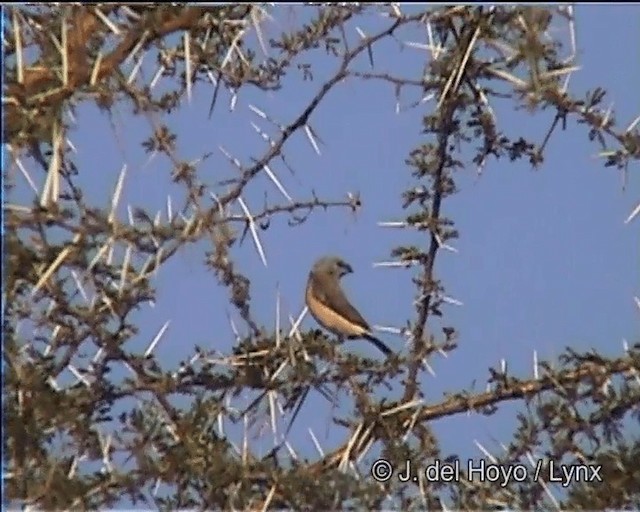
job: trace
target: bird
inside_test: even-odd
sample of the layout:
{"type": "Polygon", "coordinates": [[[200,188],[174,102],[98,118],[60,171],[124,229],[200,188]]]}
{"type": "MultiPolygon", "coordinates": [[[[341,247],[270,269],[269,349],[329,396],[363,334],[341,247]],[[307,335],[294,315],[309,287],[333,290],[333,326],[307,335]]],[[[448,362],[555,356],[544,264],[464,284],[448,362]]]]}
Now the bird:
{"type": "Polygon", "coordinates": [[[340,285],[340,279],[345,275],[353,272],[352,267],[340,257],[334,256],[324,256],[317,260],[313,265],[309,274],[305,294],[305,301],[314,319],[324,328],[342,338],[352,339],[361,338],[365,339],[372,343],[388,357],[394,352],[379,339],[372,335],[370,325],[348,300],[340,285]]]}

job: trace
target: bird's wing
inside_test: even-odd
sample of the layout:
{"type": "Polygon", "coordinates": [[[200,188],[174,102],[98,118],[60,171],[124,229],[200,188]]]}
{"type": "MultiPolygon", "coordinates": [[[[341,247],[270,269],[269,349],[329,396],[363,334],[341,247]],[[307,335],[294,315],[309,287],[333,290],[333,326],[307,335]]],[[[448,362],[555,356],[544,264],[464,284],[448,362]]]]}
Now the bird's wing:
{"type": "Polygon", "coordinates": [[[358,325],[369,331],[371,327],[362,316],[349,301],[342,290],[338,282],[332,282],[318,283],[318,277],[311,277],[317,281],[313,285],[314,296],[322,303],[338,313],[350,322],[358,325]]]}

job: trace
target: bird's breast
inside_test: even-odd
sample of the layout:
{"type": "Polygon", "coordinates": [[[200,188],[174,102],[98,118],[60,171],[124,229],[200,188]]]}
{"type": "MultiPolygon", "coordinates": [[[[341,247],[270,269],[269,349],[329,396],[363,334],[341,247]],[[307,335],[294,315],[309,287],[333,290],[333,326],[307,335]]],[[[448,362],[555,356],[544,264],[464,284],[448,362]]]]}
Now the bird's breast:
{"type": "Polygon", "coordinates": [[[362,326],[355,324],[346,318],[329,305],[320,300],[314,291],[313,280],[310,279],[306,289],[305,295],[306,303],[313,317],[321,326],[335,334],[340,336],[351,337],[353,336],[358,337],[367,331],[362,326]]]}

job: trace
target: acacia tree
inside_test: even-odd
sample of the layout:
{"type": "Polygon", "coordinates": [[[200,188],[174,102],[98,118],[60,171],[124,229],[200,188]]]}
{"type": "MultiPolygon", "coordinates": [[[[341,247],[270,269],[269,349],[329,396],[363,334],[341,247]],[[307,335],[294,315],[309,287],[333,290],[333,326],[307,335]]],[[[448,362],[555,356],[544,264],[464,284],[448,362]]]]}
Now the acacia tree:
{"type": "Polygon", "coordinates": [[[438,403],[425,402],[420,384],[431,355],[456,349],[456,327],[428,328],[430,320],[443,315],[444,286],[433,270],[441,249],[458,236],[453,220],[442,215],[442,203],[456,192],[456,169],[504,158],[542,164],[548,139],[571,117],[587,126],[590,138],[608,152],[605,165],[624,167],[640,156],[639,130],[621,130],[600,105],[605,92],[600,89],[578,99],[562,86],[574,63],[563,61],[561,41],[544,36],[552,22],[574,27],[571,9],[531,7],[412,7],[351,5],[294,7],[310,18],[267,42],[263,27],[277,14],[264,6],[173,6],[60,5],[6,8],[4,126],[3,139],[12,154],[4,173],[6,231],[4,333],[5,479],[7,503],[49,509],[101,508],[121,504],[124,496],[132,505],[234,509],[353,509],[449,507],[590,508],[640,506],[639,441],[621,427],[625,420],[638,421],[640,352],[637,344],[615,359],[568,350],[552,363],[540,363],[538,376],[517,378],[501,368],[491,370],[488,391],[480,393],[459,389],[438,403]],[[250,277],[243,274],[231,251],[239,245],[238,226],[259,245],[259,225],[284,216],[294,225],[333,207],[355,212],[362,206],[358,197],[270,203],[251,213],[241,197],[244,190],[264,174],[280,186],[272,164],[286,161],[290,140],[298,132],[317,145],[311,119],[333,88],[362,79],[386,82],[396,94],[410,89],[435,102],[417,101],[413,108],[422,109],[424,142],[406,157],[414,184],[402,196],[406,229],[421,232],[422,244],[392,248],[391,256],[412,272],[417,300],[406,330],[410,350],[381,363],[336,351],[333,339],[317,331],[279,331],[260,325],[252,313],[250,277]],[[371,461],[380,456],[397,465],[410,458],[418,468],[444,456],[428,422],[446,416],[473,411],[491,415],[503,402],[516,400],[524,404],[513,440],[494,462],[530,464],[531,455],[565,463],[600,463],[606,484],[573,484],[564,496],[555,497],[544,484],[545,466],[538,480],[512,481],[505,487],[474,481],[426,483],[421,473],[411,482],[377,481],[369,476],[371,461]],[[165,372],[151,350],[137,354],[127,346],[138,330],[132,313],[155,297],[153,278],[183,247],[197,242],[207,244],[205,263],[244,323],[244,334],[221,367],[219,354],[195,347],[190,361],[165,372]],[[78,167],[69,137],[70,116],[81,102],[93,102],[106,112],[123,103],[150,120],[148,139],[140,141],[151,156],[164,155],[173,165],[166,178],[184,190],[164,220],[143,209],[134,210],[128,222],[116,214],[121,178],[109,208],[91,202],[79,182],[91,170],[78,167]],[[195,94],[211,94],[214,119],[224,91],[233,97],[246,87],[277,94],[287,73],[303,73],[312,96],[307,105],[285,122],[272,113],[260,113],[274,127],[265,150],[248,165],[230,159],[238,173],[220,189],[175,149],[183,133],[174,133],[161,120],[195,94]],[[313,393],[332,403],[350,404],[350,417],[331,420],[347,432],[342,445],[313,459],[300,459],[285,440],[264,455],[249,441],[240,450],[218,424],[243,425],[271,418],[292,425],[306,420],[296,413],[313,393]],[[376,57],[376,47],[386,40],[397,41],[405,28],[418,26],[428,30],[432,50],[412,76],[395,76],[376,57]],[[552,109],[556,115],[542,144],[503,131],[490,105],[498,97],[533,111],[552,109]],[[329,75],[319,79],[305,59],[314,51],[337,65],[329,75]],[[33,203],[15,201],[22,183],[35,183],[34,172],[45,179],[33,203]],[[367,15],[379,16],[378,31],[365,34],[357,25],[367,15]],[[140,75],[143,55],[156,62],[152,77],[140,75]],[[132,377],[114,380],[113,367],[126,367],[132,377]],[[235,403],[241,391],[254,397],[248,408],[235,403]],[[72,369],[76,382],[60,384],[61,373],[72,369]],[[394,395],[381,391],[389,383],[402,390],[394,395]],[[114,248],[122,249],[123,258],[112,257],[114,248]],[[189,403],[175,401],[178,395],[191,397],[189,403]],[[240,204],[241,216],[229,207],[240,204]],[[363,58],[371,67],[362,72],[363,58]]]}

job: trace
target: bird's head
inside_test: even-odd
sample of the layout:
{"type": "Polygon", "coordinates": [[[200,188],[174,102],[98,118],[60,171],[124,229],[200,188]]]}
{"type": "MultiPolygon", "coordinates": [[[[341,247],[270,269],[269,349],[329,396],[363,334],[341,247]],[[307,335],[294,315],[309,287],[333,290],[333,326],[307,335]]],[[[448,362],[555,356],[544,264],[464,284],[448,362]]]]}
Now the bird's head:
{"type": "Polygon", "coordinates": [[[340,279],[343,275],[354,272],[351,266],[341,258],[336,256],[326,256],[319,259],[314,265],[312,271],[315,274],[322,274],[334,276],[340,279]]]}

